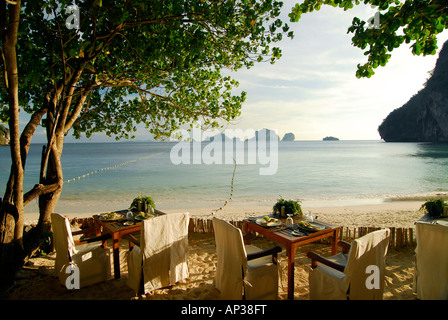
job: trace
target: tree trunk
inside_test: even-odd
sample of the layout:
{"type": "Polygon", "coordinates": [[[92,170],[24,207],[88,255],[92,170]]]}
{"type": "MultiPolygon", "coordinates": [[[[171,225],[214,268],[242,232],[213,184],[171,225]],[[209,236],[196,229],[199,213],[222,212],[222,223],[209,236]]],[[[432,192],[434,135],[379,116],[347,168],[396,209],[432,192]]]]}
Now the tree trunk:
{"type": "Polygon", "coordinates": [[[22,161],[20,146],[19,112],[18,89],[18,73],[16,49],[20,10],[20,0],[18,0],[14,5],[8,4],[8,11],[9,15],[7,20],[6,13],[6,2],[2,1],[2,12],[1,21],[2,27],[6,27],[3,39],[4,63],[9,102],[9,107],[10,144],[12,161],[10,178],[0,211],[0,217],[1,221],[0,230],[0,291],[2,292],[12,285],[15,273],[22,257],[23,247],[23,183],[24,171],[22,161]]]}
{"type": "Polygon", "coordinates": [[[64,140],[64,136],[59,136],[48,134],[48,147],[43,150],[41,163],[43,167],[41,170],[41,182],[45,185],[50,185],[54,184],[58,187],[53,191],[39,196],[39,210],[40,214],[37,229],[41,232],[45,233],[49,231],[51,227],[51,213],[55,212],[55,208],[61,195],[63,184],[63,173],[61,159],[64,140]],[[48,161],[44,158],[48,157],[48,161]]]}

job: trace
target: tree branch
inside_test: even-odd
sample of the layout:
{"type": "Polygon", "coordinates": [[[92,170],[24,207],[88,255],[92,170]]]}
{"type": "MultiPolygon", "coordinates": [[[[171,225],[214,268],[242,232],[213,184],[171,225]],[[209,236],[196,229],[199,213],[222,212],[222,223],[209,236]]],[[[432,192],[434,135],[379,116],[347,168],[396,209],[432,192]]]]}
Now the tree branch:
{"type": "Polygon", "coordinates": [[[48,185],[40,184],[36,184],[31,190],[24,194],[24,206],[25,206],[31,201],[37,197],[48,193],[54,192],[58,190],[62,189],[62,185],[59,183],[56,183],[48,185]]]}
{"type": "Polygon", "coordinates": [[[73,125],[73,124],[76,120],[80,114],[83,109],[83,106],[85,101],[87,97],[91,92],[92,88],[86,90],[82,90],[81,96],[80,96],[79,100],[74,108],[74,109],[67,121],[66,120],[64,132],[68,132],[73,125]]]}

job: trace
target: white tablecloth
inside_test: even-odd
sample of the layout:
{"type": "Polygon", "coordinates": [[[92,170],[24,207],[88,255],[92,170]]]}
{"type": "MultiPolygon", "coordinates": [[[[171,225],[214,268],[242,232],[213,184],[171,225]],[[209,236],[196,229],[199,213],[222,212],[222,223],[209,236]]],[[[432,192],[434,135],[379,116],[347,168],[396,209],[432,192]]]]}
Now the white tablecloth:
{"type": "Polygon", "coordinates": [[[417,298],[423,300],[448,300],[448,218],[442,218],[436,219],[427,214],[415,223],[417,242],[415,268],[414,289],[417,294],[417,298]]]}

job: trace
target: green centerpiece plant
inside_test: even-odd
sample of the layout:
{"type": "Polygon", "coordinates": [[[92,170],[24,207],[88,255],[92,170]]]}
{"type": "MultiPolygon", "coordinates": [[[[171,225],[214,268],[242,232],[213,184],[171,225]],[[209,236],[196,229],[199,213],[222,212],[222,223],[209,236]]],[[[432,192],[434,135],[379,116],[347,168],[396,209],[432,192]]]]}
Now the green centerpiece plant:
{"type": "Polygon", "coordinates": [[[300,201],[298,200],[287,200],[280,197],[277,202],[273,207],[273,211],[274,215],[277,215],[281,217],[285,217],[289,214],[291,214],[294,216],[300,215],[300,217],[303,213],[301,207],[300,201]],[[282,215],[282,212],[281,207],[285,207],[284,215],[282,215]]]}
{"type": "Polygon", "coordinates": [[[444,216],[444,208],[448,206],[448,203],[445,202],[445,200],[441,199],[429,200],[427,201],[423,204],[422,205],[420,209],[421,211],[425,211],[430,215],[433,217],[439,217],[444,216]]]}
{"type": "Polygon", "coordinates": [[[155,207],[155,203],[153,199],[149,196],[145,196],[141,195],[141,196],[134,198],[130,206],[131,209],[135,209],[138,211],[148,211],[152,213],[154,212],[155,207]],[[144,210],[143,208],[147,208],[149,210],[144,210]]]}

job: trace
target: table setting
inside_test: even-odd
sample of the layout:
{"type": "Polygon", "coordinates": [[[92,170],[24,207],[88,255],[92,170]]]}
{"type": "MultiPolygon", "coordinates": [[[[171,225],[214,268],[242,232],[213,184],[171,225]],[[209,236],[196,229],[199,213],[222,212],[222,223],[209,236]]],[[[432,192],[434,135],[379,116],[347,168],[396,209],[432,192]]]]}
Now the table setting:
{"type": "Polygon", "coordinates": [[[299,221],[296,224],[289,214],[284,224],[281,220],[271,216],[267,215],[262,217],[256,217],[248,218],[247,220],[255,223],[258,225],[268,229],[273,232],[280,232],[286,235],[295,237],[306,236],[312,233],[325,229],[329,227],[323,224],[316,222],[311,215],[304,215],[303,220],[299,221]]]}
{"type": "MultiPolygon", "coordinates": [[[[248,235],[251,231],[262,235],[285,246],[288,259],[288,299],[293,299],[294,295],[294,262],[295,252],[299,247],[309,243],[315,242],[325,238],[331,238],[331,251],[333,255],[337,253],[337,243],[340,227],[327,223],[318,221],[309,214],[302,214],[296,215],[289,213],[283,216],[274,214],[260,217],[252,217],[244,220],[243,229],[243,233],[248,235]]],[[[249,242],[251,237],[247,237],[249,242]]]]}
{"type": "Polygon", "coordinates": [[[103,222],[118,222],[125,226],[129,226],[150,218],[154,218],[160,215],[151,208],[147,212],[143,211],[138,211],[134,209],[116,211],[103,213],[98,214],[98,219],[103,222]]]}
{"type": "Polygon", "coordinates": [[[99,235],[103,233],[107,233],[111,234],[114,259],[114,276],[116,279],[120,278],[120,268],[119,245],[120,240],[125,236],[137,233],[141,230],[141,222],[145,220],[154,218],[166,214],[156,209],[154,203],[150,197],[142,196],[134,199],[129,209],[101,213],[93,216],[95,225],[96,234],[99,235]],[[145,202],[145,206],[141,204],[145,202]]]}

